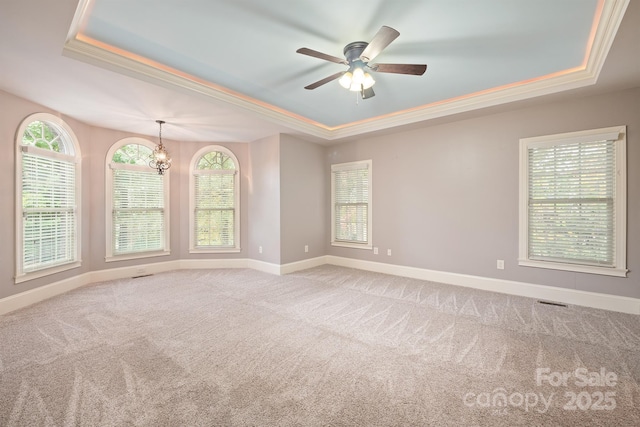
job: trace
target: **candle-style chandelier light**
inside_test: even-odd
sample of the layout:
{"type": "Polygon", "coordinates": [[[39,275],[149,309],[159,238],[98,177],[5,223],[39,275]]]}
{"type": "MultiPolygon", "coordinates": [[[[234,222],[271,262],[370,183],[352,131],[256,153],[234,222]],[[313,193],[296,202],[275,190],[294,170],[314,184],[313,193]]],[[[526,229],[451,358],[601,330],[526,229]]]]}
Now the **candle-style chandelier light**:
{"type": "Polygon", "coordinates": [[[161,120],[155,120],[159,125],[159,143],[153,152],[149,163],[150,167],[155,168],[158,172],[159,175],[163,175],[165,171],[171,167],[171,159],[163,144],[162,139],[162,125],[166,122],[161,120]]]}

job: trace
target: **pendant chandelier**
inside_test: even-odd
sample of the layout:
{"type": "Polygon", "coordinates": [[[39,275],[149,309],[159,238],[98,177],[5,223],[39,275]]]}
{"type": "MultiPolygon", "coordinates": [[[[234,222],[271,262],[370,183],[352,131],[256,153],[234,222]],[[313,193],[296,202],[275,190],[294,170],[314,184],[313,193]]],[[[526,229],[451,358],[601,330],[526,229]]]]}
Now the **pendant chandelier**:
{"type": "Polygon", "coordinates": [[[171,167],[171,159],[162,142],[162,125],[166,122],[161,120],[155,120],[159,125],[159,143],[153,152],[149,164],[149,166],[157,170],[159,175],[163,175],[165,171],[171,167]]]}

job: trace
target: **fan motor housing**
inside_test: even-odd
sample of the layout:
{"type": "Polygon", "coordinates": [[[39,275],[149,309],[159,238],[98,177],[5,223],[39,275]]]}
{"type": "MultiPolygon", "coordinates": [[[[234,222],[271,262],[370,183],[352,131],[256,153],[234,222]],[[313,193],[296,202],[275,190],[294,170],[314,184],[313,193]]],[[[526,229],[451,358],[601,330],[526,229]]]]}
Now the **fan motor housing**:
{"type": "Polygon", "coordinates": [[[347,44],[344,48],[343,52],[345,57],[350,64],[354,61],[359,60],[360,56],[364,50],[368,45],[368,43],[363,41],[358,41],[347,44]]]}

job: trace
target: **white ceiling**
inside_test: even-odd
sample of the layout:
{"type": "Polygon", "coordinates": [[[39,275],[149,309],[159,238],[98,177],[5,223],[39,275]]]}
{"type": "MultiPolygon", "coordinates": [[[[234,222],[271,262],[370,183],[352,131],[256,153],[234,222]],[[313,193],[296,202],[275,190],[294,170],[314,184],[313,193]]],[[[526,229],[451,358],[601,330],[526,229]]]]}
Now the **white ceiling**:
{"type": "Polygon", "coordinates": [[[295,133],[314,141],[330,143],[347,138],[554,93],[578,95],[589,91],[575,89],[594,85],[602,89],[640,86],[640,62],[636,51],[640,25],[639,0],[608,0],[441,0],[437,1],[337,0],[225,0],[2,0],[0,35],[0,89],[44,105],[89,124],[152,136],[157,133],[156,119],[164,119],[163,135],[170,139],[247,142],[278,133],[295,133]],[[429,64],[423,77],[376,73],[375,98],[357,101],[356,95],[331,82],[310,92],[303,87],[347,67],[296,53],[297,48],[306,47],[340,57],[345,44],[359,40],[369,41],[383,24],[397,29],[401,35],[378,56],[374,62],[429,64]]]}

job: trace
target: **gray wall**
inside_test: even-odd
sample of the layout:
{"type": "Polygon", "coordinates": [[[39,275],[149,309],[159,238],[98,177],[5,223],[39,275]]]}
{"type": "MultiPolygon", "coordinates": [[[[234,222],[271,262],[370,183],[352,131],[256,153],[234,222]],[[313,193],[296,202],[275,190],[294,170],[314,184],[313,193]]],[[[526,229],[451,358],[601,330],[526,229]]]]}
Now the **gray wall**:
{"type": "Polygon", "coordinates": [[[558,102],[497,114],[353,141],[329,147],[318,146],[291,136],[277,135],[247,144],[202,143],[166,141],[174,162],[171,173],[171,256],[105,263],[105,172],[105,156],[111,145],[120,139],[136,135],[90,126],[63,116],[79,138],[83,158],[82,171],[82,268],[14,285],[15,245],[15,133],[20,122],[31,113],[55,111],[0,91],[0,146],[7,154],[0,169],[0,298],[90,271],[179,259],[250,258],[276,264],[284,264],[326,254],[471,275],[498,278],[640,298],[640,279],[636,270],[640,265],[640,89],[631,90],[564,102],[558,102]],[[517,266],[518,240],[518,144],[519,138],[611,126],[627,124],[628,178],[628,279],[530,268],[517,266]],[[199,148],[212,144],[225,145],[239,158],[241,170],[241,254],[188,254],[188,167],[192,156],[199,148]],[[381,249],[379,256],[367,251],[329,246],[329,164],[373,158],[373,244],[381,249]],[[505,270],[496,270],[496,259],[505,259],[505,270]],[[309,253],[304,253],[304,245],[309,245],[309,253]]]}
{"type": "Polygon", "coordinates": [[[328,212],[327,188],[329,176],[324,161],[324,147],[287,135],[280,135],[280,185],[281,203],[280,207],[281,225],[281,263],[284,264],[324,255],[327,232],[326,219],[328,212]],[[304,245],[308,245],[309,253],[304,252],[304,245]]]}
{"type": "Polygon", "coordinates": [[[625,296],[640,297],[640,276],[636,270],[640,267],[640,88],[632,90],[544,105],[378,137],[363,139],[327,148],[327,171],[330,164],[367,159],[373,159],[373,244],[380,248],[379,255],[364,250],[333,247],[327,244],[327,254],[456,273],[497,278],[625,296]],[[575,273],[518,266],[518,151],[520,138],[613,126],[627,124],[628,186],[628,209],[627,266],[631,270],[627,278],[575,273]],[[505,270],[496,270],[496,259],[505,260],[505,270]],[[387,249],[392,249],[392,256],[387,256],[387,249]]]}
{"type": "Polygon", "coordinates": [[[276,264],[284,264],[325,255],[326,223],[325,219],[327,211],[326,192],[328,175],[325,169],[324,154],[324,147],[300,139],[289,135],[276,135],[249,143],[250,174],[249,181],[249,258],[276,264]],[[309,252],[303,252],[306,244],[309,248],[309,252]],[[264,252],[258,252],[261,245],[264,252]]]}
{"type": "Polygon", "coordinates": [[[280,139],[279,134],[249,143],[249,224],[248,228],[249,238],[249,258],[276,264],[280,264],[280,139]],[[261,254],[258,249],[261,246],[263,250],[261,254]]]}

